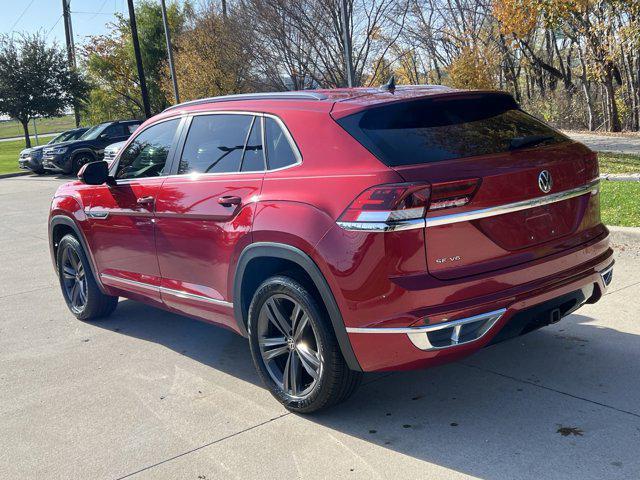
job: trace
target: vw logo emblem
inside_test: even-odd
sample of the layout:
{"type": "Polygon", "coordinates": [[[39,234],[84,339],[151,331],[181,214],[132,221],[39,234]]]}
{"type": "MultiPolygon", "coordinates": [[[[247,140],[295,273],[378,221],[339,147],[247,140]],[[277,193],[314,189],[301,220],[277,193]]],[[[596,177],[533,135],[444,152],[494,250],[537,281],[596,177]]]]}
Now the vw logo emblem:
{"type": "Polygon", "coordinates": [[[545,193],[549,193],[551,191],[553,183],[551,175],[547,170],[543,170],[538,177],[538,184],[541,191],[545,193]]]}

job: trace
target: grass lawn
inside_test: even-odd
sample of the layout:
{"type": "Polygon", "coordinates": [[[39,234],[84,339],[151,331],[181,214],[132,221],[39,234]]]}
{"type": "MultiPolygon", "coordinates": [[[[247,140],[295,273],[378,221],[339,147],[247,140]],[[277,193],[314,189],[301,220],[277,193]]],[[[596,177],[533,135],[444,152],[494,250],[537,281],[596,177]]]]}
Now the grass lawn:
{"type": "Polygon", "coordinates": [[[22,171],[18,168],[18,159],[20,151],[25,148],[25,144],[24,140],[18,140],[16,141],[0,142],[0,174],[22,171]]]}
{"type": "MultiPolygon", "coordinates": [[[[67,116],[60,117],[37,119],[36,122],[38,134],[55,133],[71,129],[75,127],[74,115],[65,115],[67,116]]],[[[21,136],[24,134],[22,126],[20,123],[14,120],[0,121],[0,139],[21,136]]],[[[33,120],[29,124],[29,130],[30,134],[34,134],[33,125],[33,120]]]]}
{"type": "Polygon", "coordinates": [[[604,223],[608,225],[614,225],[636,227],[640,227],[640,182],[625,182],[601,181],[601,214],[604,223]]]}
{"type": "Polygon", "coordinates": [[[598,155],[601,174],[622,173],[640,173],[640,156],[637,155],[605,152],[599,152],[598,155]]]}

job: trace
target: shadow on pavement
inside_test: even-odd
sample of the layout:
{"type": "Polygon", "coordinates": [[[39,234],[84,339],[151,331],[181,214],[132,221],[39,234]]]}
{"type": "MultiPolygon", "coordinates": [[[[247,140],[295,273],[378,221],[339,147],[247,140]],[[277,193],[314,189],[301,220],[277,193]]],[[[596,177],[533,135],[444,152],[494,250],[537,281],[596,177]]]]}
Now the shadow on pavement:
{"type": "MultiPolygon", "coordinates": [[[[297,418],[302,423],[319,424],[340,433],[416,459],[484,479],[546,478],[635,478],[640,470],[640,388],[630,378],[638,379],[637,354],[640,350],[640,336],[595,326],[590,317],[571,315],[555,326],[486,349],[458,363],[421,371],[366,376],[363,385],[350,400],[328,411],[297,418]]],[[[163,345],[206,365],[245,381],[261,385],[254,369],[246,340],[227,330],[125,300],[110,320],[97,323],[100,327],[163,345]]],[[[364,457],[350,446],[344,446],[349,455],[364,457]]],[[[359,450],[372,452],[365,444],[359,450]]]]}

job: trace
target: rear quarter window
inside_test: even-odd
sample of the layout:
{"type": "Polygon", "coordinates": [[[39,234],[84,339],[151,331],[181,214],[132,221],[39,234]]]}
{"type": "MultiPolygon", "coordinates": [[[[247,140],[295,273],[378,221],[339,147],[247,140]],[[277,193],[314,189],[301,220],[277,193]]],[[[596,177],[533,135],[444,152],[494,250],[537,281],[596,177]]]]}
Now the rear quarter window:
{"type": "Polygon", "coordinates": [[[510,96],[503,94],[480,94],[461,98],[429,98],[389,104],[373,108],[336,120],[343,128],[384,163],[389,166],[420,164],[509,151],[512,147],[514,139],[537,137],[543,139],[535,145],[546,145],[568,141],[566,137],[541,121],[522,111],[510,96]]]}

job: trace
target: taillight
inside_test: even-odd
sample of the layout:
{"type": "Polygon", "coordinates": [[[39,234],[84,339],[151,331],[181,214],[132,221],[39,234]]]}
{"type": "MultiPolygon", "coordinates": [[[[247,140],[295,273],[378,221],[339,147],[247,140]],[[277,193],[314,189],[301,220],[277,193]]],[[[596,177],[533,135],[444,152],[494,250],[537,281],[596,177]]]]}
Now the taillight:
{"type": "Polygon", "coordinates": [[[389,184],[372,187],[361,193],[341,215],[337,222],[344,228],[354,230],[386,231],[418,228],[424,225],[423,219],[428,211],[439,210],[466,205],[470,202],[480,183],[480,179],[476,178],[430,184],[426,183],[411,183],[389,184]]]}
{"type": "Polygon", "coordinates": [[[423,184],[389,184],[369,188],[359,195],[344,212],[338,220],[342,222],[391,222],[401,220],[418,219],[424,217],[429,200],[430,186],[423,184]]]}
{"type": "Polygon", "coordinates": [[[448,208],[464,206],[470,202],[480,183],[480,178],[469,179],[438,183],[432,185],[431,200],[429,210],[438,210],[448,208]]]}

